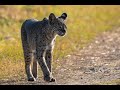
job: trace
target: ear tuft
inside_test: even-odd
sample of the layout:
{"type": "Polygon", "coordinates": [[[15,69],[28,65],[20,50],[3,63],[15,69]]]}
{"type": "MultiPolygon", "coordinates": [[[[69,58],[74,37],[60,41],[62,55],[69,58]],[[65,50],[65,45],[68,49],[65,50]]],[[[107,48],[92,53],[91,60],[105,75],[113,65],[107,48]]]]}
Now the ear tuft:
{"type": "Polygon", "coordinates": [[[67,18],[67,14],[65,13],[64,13],[58,18],[61,18],[65,20],[67,18]]]}

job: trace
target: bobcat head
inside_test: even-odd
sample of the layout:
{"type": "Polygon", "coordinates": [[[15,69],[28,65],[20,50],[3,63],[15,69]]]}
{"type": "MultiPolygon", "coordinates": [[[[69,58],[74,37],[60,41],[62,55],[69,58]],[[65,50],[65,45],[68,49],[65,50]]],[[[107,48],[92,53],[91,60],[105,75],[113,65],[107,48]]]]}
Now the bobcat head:
{"type": "Polygon", "coordinates": [[[51,26],[53,31],[58,35],[60,36],[64,36],[66,34],[66,30],[67,28],[64,22],[67,17],[67,15],[68,14],[64,13],[59,17],[56,17],[52,12],[49,16],[49,22],[51,26]]]}

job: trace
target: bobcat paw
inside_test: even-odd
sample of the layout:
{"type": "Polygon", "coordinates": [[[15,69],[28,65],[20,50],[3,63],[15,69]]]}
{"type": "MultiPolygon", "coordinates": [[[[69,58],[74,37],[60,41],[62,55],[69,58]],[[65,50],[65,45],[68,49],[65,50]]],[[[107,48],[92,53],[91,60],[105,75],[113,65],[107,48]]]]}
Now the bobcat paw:
{"type": "Polygon", "coordinates": [[[57,80],[55,78],[51,78],[50,81],[51,82],[55,82],[57,80]]]}
{"type": "Polygon", "coordinates": [[[51,77],[44,77],[44,80],[47,82],[55,82],[57,80],[55,78],[51,77]]]}
{"type": "Polygon", "coordinates": [[[32,77],[30,77],[29,79],[28,77],[28,81],[36,81],[36,79],[32,77]]]}

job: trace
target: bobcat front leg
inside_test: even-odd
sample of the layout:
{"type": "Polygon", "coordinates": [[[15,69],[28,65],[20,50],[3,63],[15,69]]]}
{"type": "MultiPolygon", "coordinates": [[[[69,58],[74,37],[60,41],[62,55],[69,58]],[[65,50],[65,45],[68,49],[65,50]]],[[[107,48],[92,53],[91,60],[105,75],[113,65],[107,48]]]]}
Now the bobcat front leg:
{"type": "Polygon", "coordinates": [[[46,50],[45,59],[50,72],[52,72],[51,64],[52,60],[52,54],[51,50],[46,50]]]}
{"type": "Polygon", "coordinates": [[[46,49],[45,59],[50,72],[52,77],[52,81],[56,81],[55,80],[52,75],[52,64],[51,66],[52,60],[52,52],[51,48],[47,50],[46,49]]]}
{"type": "Polygon", "coordinates": [[[49,82],[53,82],[54,81],[51,74],[46,62],[44,57],[45,49],[43,48],[37,47],[37,59],[40,66],[42,70],[44,76],[44,80],[49,82]]]}

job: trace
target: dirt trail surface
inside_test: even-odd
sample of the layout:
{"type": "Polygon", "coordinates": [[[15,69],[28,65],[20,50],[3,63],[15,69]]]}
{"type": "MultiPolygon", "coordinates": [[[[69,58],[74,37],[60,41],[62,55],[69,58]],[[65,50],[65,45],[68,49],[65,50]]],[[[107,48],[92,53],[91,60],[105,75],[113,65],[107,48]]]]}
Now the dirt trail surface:
{"type": "MultiPolygon", "coordinates": [[[[88,45],[78,52],[75,53],[71,55],[67,55],[62,61],[62,62],[58,60],[57,63],[59,63],[60,66],[53,70],[54,73],[53,74],[56,79],[56,82],[48,83],[44,81],[43,80],[42,75],[37,81],[33,82],[29,82],[24,79],[20,81],[15,80],[1,81],[0,84],[4,84],[15,85],[15,84],[20,85],[89,85],[104,84],[104,82],[107,82],[112,80],[116,80],[116,79],[120,80],[120,28],[118,28],[118,29],[102,33],[102,34],[97,37],[88,45]]],[[[116,85],[120,85],[120,81],[119,83],[113,83],[116,85]]]]}

